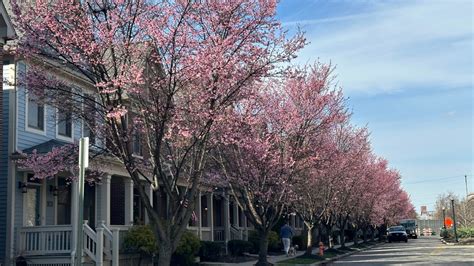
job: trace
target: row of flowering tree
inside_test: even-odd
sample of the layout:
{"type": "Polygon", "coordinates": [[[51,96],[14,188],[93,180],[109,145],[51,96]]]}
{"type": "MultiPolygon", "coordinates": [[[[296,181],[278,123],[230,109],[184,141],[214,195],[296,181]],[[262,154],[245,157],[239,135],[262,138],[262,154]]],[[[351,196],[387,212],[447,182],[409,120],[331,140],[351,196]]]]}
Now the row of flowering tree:
{"type": "MultiPolygon", "coordinates": [[[[11,0],[19,38],[15,52],[28,63],[28,70],[17,80],[36,101],[56,108],[83,124],[97,141],[93,162],[94,172],[100,177],[100,165],[94,161],[112,159],[120,163],[137,185],[146,180],[152,186],[154,198],[169,197],[169,203],[165,212],[152,205],[148,194],[141,185],[136,186],[159,244],[159,265],[169,265],[171,257],[192,215],[200,186],[204,183],[216,182],[230,191],[261,237],[259,264],[266,264],[267,236],[286,210],[293,209],[300,215],[308,229],[308,243],[311,243],[312,229],[321,224],[343,226],[350,220],[362,229],[405,216],[411,207],[408,197],[401,189],[398,172],[388,169],[387,162],[372,154],[366,129],[352,127],[341,90],[333,84],[332,66],[317,62],[303,67],[287,66],[305,44],[305,38],[298,33],[289,38],[275,17],[277,0],[193,1],[189,0],[163,1],[106,0],[102,1],[26,1],[11,0]],[[73,82],[53,74],[58,68],[77,77],[73,82]],[[143,157],[132,156],[137,139],[143,150],[143,157]]],[[[43,155],[33,154],[18,162],[35,171],[35,178],[49,178],[61,172],[69,172],[72,180],[76,174],[76,145],[66,145],[43,155]]]]}

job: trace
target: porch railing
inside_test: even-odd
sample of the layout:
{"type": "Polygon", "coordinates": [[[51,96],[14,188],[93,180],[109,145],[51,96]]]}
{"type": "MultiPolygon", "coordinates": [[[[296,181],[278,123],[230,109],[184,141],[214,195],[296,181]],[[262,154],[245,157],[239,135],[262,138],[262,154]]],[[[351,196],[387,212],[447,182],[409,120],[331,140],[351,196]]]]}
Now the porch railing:
{"type": "Polygon", "coordinates": [[[242,232],[243,231],[233,226],[230,226],[230,240],[243,240],[242,232]]]}
{"type": "Polygon", "coordinates": [[[24,255],[40,255],[63,254],[70,254],[71,250],[72,232],[72,225],[55,225],[53,226],[45,226],[23,227],[19,230],[19,248],[24,255]]]}
{"type": "Polygon", "coordinates": [[[99,226],[97,227],[95,231],[88,226],[86,221],[83,226],[84,236],[84,243],[83,249],[84,253],[92,259],[95,263],[95,265],[99,266],[103,265],[105,255],[107,259],[111,260],[113,266],[117,266],[119,262],[119,229],[113,229],[112,231],[101,221],[99,226]]]}
{"type": "Polygon", "coordinates": [[[214,241],[225,241],[225,232],[224,228],[214,228],[214,241]]]}

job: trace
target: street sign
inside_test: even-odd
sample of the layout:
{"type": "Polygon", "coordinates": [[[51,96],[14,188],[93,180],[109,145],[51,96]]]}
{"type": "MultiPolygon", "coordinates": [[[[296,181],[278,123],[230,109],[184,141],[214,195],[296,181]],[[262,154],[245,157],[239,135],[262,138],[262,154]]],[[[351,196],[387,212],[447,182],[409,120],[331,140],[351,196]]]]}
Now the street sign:
{"type": "Polygon", "coordinates": [[[453,225],[454,224],[452,218],[448,217],[446,217],[444,222],[446,227],[449,228],[451,228],[453,225]]]}

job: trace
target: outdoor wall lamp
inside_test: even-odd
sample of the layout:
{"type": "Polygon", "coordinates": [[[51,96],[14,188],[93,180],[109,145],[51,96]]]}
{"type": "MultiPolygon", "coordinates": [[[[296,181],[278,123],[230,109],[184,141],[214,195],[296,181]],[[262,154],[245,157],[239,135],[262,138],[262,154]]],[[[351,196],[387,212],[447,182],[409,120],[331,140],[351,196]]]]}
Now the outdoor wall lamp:
{"type": "Polygon", "coordinates": [[[50,192],[51,192],[53,196],[58,196],[58,187],[56,186],[50,185],[50,192]]]}
{"type": "Polygon", "coordinates": [[[26,182],[24,182],[20,181],[18,185],[18,188],[21,189],[22,194],[23,193],[27,193],[27,186],[26,182]]]}

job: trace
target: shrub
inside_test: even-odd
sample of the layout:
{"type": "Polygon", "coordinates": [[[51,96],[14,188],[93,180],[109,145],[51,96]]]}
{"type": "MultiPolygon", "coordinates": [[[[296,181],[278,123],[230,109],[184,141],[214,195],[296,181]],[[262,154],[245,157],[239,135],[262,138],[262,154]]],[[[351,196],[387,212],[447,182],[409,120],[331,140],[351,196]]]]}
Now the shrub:
{"type": "Polygon", "coordinates": [[[253,244],[251,242],[242,240],[232,240],[228,242],[228,249],[229,253],[233,256],[239,256],[243,255],[244,252],[248,252],[253,248],[253,244]]]}
{"type": "Polygon", "coordinates": [[[189,231],[185,231],[182,236],[175,252],[172,257],[172,265],[193,265],[195,257],[198,253],[200,248],[200,241],[198,237],[194,233],[189,231]]]}
{"type": "Polygon", "coordinates": [[[274,231],[270,231],[268,237],[268,250],[271,251],[280,251],[282,246],[278,233],[277,233],[274,231]]]}
{"type": "Polygon", "coordinates": [[[458,234],[459,238],[474,238],[474,227],[462,227],[458,229],[458,234]]]}
{"type": "Polygon", "coordinates": [[[126,234],[124,238],[123,246],[125,251],[131,253],[138,253],[141,255],[149,256],[157,253],[158,248],[154,234],[150,226],[146,225],[141,225],[139,226],[133,226],[126,234]]]}
{"type": "MultiPolygon", "coordinates": [[[[278,235],[275,231],[270,231],[268,237],[268,251],[280,251],[282,246],[281,242],[278,235]]],[[[250,252],[255,254],[259,252],[259,240],[260,238],[257,232],[258,231],[253,230],[249,232],[248,241],[252,243],[252,248],[250,252]]]]}
{"type": "Polygon", "coordinates": [[[454,230],[452,229],[441,229],[440,234],[441,237],[446,238],[454,238],[454,230]]]}
{"type": "Polygon", "coordinates": [[[200,242],[201,246],[199,251],[199,255],[201,259],[201,261],[215,261],[221,256],[225,253],[225,248],[222,243],[210,241],[202,241],[200,242]]]}
{"type": "Polygon", "coordinates": [[[294,236],[292,239],[292,245],[298,245],[300,251],[301,250],[305,250],[307,246],[307,238],[306,234],[302,234],[304,235],[294,236]]]}

